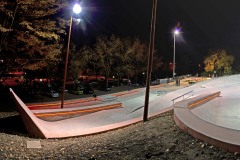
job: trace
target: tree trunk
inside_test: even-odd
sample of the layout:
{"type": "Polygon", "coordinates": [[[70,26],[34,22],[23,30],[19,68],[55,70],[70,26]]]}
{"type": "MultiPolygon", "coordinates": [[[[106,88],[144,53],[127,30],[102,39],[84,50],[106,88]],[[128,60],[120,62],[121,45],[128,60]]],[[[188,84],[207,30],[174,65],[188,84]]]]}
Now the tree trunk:
{"type": "Polygon", "coordinates": [[[121,75],[117,74],[118,78],[117,82],[118,80],[117,84],[118,82],[118,88],[120,86],[120,82],[119,84],[120,78],[119,80],[120,76],[121,75]]]}

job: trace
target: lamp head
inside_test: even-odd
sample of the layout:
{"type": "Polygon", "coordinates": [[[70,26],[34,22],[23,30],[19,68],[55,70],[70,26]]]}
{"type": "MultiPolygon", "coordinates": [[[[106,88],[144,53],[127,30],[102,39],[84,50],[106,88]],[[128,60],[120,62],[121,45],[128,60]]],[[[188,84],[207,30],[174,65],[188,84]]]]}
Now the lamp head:
{"type": "Polygon", "coordinates": [[[81,6],[79,4],[75,4],[73,8],[73,12],[76,14],[79,14],[82,10],[81,6]]]}
{"type": "Polygon", "coordinates": [[[179,29],[178,28],[174,30],[176,31],[174,33],[175,35],[179,34],[179,29]]]}

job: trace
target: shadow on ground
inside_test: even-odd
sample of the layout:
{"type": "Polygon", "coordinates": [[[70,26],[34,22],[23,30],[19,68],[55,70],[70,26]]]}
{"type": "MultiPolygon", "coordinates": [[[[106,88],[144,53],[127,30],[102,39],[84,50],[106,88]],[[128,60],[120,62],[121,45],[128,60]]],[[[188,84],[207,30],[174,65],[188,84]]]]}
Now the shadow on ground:
{"type": "Polygon", "coordinates": [[[20,135],[27,136],[28,133],[20,116],[21,115],[16,115],[8,117],[4,118],[1,118],[0,121],[0,132],[3,133],[11,134],[16,135],[20,135]]]}
{"type": "Polygon", "coordinates": [[[16,111],[16,107],[13,99],[9,96],[7,96],[0,94],[0,112],[12,112],[16,111]]]}

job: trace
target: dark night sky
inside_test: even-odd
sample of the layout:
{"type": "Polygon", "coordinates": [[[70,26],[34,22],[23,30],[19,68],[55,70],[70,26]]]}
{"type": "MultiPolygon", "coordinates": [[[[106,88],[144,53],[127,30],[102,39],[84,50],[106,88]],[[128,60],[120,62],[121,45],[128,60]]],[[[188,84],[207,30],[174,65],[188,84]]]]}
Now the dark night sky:
{"type": "MultiPolygon", "coordinates": [[[[158,0],[157,19],[155,41],[155,47],[160,55],[166,60],[172,61],[173,51],[173,29],[179,21],[181,24],[181,34],[176,39],[176,62],[179,61],[195,64],[203,63],[203,58],[207,55],[210,49],[225,49],[237,57],[240,50],[240,41],[238,40],[240,37],[240,22],[239,18],[240,12],[239,8],[240,4],[240,0],[203,0],[199,1],[189,0],[158,0]]],[[[122,37],[137,37],[148,44],[150,32],[152,0],[87,0],[89,1],[83,2],[87,27],[83,32],[85,41],[91,41],[91,39],[95,38],[100,34],[106,35],[115,34],[122,37]]]]}

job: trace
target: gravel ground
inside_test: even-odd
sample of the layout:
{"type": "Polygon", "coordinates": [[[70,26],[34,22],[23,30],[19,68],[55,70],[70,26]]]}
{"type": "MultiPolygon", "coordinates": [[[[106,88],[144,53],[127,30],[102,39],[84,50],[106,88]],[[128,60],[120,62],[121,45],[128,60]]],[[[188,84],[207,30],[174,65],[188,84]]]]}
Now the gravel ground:
{"type": "Polygon", "coordinates": [[[120,159],[129,160],[141,159],[174,160],[191,160],[195,159],[200,160],[231,160],[240,159],[240,155],[237,153],[231,153],[215,147],[193,138],[175,125],[173,118],[173,111],[168,112],[161,115],[144,123],[139,123],[117,130],[91,136],[60,139],[37,139],[28,137],[27,132],[20,117],[16,111],[9,112],[0,112],[0,159],[55,159],[69,159],[92,160],[98,159],[103,160],[116,160],[120,159]],[[40,142],[42,148],[27,148],[27,142],[31,142],[33,141],[40,142]]]}

